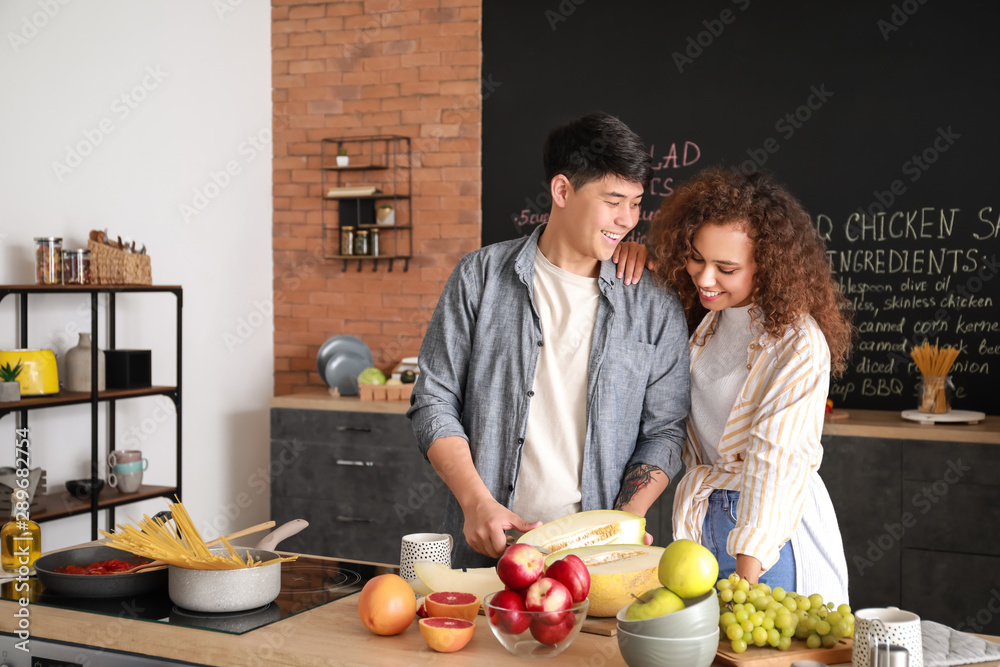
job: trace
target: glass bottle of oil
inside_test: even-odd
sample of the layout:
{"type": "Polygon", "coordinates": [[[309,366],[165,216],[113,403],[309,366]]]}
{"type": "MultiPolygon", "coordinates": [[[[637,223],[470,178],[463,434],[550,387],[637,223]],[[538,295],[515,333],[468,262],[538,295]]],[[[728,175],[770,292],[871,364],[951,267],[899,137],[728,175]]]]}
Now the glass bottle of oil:
{"type": "Polygon", "coordinates": [[[11,495],[11,520],[0,529],[0,564],[5,572],[12,573],[18,572],[22,565],[27,566],[29,572],[34,572],[34,562],[41,554],[41,534],[39,525],[27,517],[28,501],[19,499],[24,494],[16,490],[11,495]]]}

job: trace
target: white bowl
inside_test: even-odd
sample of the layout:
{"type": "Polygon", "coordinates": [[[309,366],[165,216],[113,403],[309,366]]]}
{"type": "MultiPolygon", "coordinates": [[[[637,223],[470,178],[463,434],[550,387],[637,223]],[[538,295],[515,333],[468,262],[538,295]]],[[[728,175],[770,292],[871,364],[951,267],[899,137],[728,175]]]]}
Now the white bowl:
{"type": "Polygon", "coordinates": [[[720,631],[718,627],[711,633],[703,636],[679,639],[642,636],[624,631],[619,627],[617,636],[619,648],[625,662],[631,667],[710,667],[715,659],[719,644],[720,631]]]}

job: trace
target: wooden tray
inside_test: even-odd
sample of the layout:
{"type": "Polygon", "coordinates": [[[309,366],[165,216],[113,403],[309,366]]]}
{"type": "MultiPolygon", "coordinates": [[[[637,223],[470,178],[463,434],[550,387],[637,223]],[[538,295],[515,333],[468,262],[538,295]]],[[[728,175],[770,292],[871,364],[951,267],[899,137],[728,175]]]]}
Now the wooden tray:
{"type": "Polygon", "coordinates": [[[732,652],[729,640],[720,641],[716,662],[733,667],[787,667],[793,662],[800,659],[809,659],[828,664],[851,662],[853,642],[850,638],[844,638],[831,648],[808,649],[804,640],[793,639],[788,651],[780,651],[771,647],[762,647],[750,646],[742,655],[732,652]]]}

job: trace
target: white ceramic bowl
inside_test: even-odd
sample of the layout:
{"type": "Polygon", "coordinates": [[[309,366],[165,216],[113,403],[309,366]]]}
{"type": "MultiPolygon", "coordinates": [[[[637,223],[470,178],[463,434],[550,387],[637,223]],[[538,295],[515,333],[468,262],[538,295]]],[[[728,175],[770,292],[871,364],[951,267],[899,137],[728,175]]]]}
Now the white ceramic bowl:
{"type": "Polygon", "coordinates": [[[666,638],[685,638],[703,636],[718,628],[720,617],[720,607],[714,587],[711,591],[699,597],[685,600],[685,608],[667,615],[641,620],[628,621],[625,616],[627,607],[622,609],[617,616],[619,628],[628,632],[644,636],[666,638]]]}
{"type": "Polygon", "coordinates": [[[703,636],[680,639],[670,638],[651,637],[633,634],[623,630],[619,627],[617,637],[620,651],[625,662],[631,667],[710,667],[715,659],[719,644],[720,631],[718,627],[711,633],[703,636]]]}

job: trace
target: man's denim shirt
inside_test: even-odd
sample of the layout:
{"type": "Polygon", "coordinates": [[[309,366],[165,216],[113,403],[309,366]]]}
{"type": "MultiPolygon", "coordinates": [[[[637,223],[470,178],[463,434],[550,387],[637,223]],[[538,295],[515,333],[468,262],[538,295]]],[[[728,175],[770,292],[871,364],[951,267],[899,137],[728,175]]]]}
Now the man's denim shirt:
{"type": "MultiPolygon", "coordinates": [[[[459,435],[468,440],[474,464],[490,493],[500,503],[510,508],[521,456],[542,334],[533,294],[534,259],[542,225],[528,238],[489,245],[464,257],[448,279],[419,352],[420,371],[408,413],[423,456],[436,439],[459,435]]],[[[626,286],[616,277],[616,264],[605,260],[599,274],[600,291],[588,371],[586,440],[582,468],[582,510],[613,508],[625,470],[630,464],[643,463],[658,467],[672,479],[680,467],[690,400],[689,357],[685,318],[678,300],[648,274],[637,284],[626,286]]],[[[473,551],[462,536],[464,517],[454,495],[444,486],[437,492],[448,494],[444,530],[455,537],[452,567],[483,567],[496,562],[473,551]]]]}

